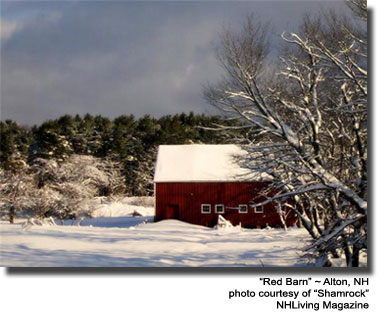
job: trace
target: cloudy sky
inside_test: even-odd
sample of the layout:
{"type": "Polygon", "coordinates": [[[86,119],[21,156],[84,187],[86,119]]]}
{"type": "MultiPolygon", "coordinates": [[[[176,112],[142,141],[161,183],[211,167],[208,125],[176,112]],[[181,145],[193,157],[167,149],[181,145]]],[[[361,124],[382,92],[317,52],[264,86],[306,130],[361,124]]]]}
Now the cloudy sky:
{"type": "Polygon", "coordinates": [[[1,51],[1,120],[12,119],[22,124],[31,125],[66,114],[99,114],[113,118],[122,114],[132,114],[139,116],[146,114],[157,116],[191,111],[208,113],[213,111],[201,97],[201,86],[207,81],[216,82],[222,73],[214,57],[214,46],[223,25],[239,25],[248,12],[254,12],[260,17],[272,23],[277,41],[279,32],[296,28],[305,12],[317,12],[332,7],[339,11],[346,8],[341,1],[296,1],[204,2],[94,1],[1,1],[0,29],[1,51]]]}

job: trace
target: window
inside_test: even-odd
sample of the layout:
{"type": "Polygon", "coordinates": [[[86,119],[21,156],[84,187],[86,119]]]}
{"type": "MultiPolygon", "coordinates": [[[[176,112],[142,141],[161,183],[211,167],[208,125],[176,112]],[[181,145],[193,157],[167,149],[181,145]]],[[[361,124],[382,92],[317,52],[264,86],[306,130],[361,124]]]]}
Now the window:
{"type": "Polygon", "coordinates": [[[255,213],[263,213],[264,211],[263,206],[259,205],[260,206],[256,206],[255,209],[255,213]]]}
{"type": "Polygon", "coordinates": [[[239,205],[239,213],[247,213],[248,211],[248,206],[244,204],[240,204],[242,205],[239,205]]]}
{"type": "Polygon", "coordinates": [[[221,214],[219,213],[224,213],[224,205],[222,204],[216,204],[215,207],[215,213],[221,214]]]}
{"type": "Polygon", "coordinates": [[[206,214],[212,213],[211,212],[211,205],[209,204],[202,204],[201,207],[201,213],[206,214]]]}

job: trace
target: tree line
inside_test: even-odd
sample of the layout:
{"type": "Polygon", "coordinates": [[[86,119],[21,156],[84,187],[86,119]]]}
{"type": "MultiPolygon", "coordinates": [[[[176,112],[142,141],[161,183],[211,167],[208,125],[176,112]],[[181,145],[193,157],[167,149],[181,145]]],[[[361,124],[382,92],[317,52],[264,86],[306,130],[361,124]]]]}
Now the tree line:
{"type": "Polygon", "coordinates": [[[126,187],[125,191],[126,195],[144,196],[152,194],[153,190],[152,180],[157,147],[162,144],[183,144],[194,143],[211,144],[230,143],[236,134],[211,131],[206,128],[216,124],[237,125],[237,121],[226,120],[219,116],[209,116],[192,112],[188,114],[183,113],[155,118],[148,115],[136,119],[133,115],[123,115],[112,119],[105,117],[88,114],[81,116],[65,115],[57,119],[45,121],[39,126],[28,127],[22,126],[14,121],[8,120],[0,123],[0,163],[3,170],[10,173],[18,173],[24,164],[33,165],[37,159],[54,160],[60,163],[64,162],[72,155],[84,155],[102,159],[108,159],[119,164],[126,187]]]}

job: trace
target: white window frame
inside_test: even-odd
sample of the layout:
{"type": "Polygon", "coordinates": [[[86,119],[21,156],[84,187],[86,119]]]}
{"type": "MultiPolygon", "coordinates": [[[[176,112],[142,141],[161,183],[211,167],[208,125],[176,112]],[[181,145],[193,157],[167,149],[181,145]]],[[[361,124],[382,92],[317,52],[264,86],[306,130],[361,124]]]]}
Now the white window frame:
{"type": "Polygon", "coordinates": [[[248,212],[248,205],[246,204],[240,204],[239,207],[239,213],[242,214],[247,214],[248,212]],[[241,211],[241,207],[245,207],[246,209],[246,211],[241,211]]]}
{"type": "Polygon", "coordinates": [[[257,205],[256,207],[255,205],[254,212],[258,214],[264,213],[264,206],[262,205],[257,205]],[[258,211],[257,208],[261,208],[261,211],[258,211]]]}
{"type": "Polygon", "coordinates": [[[204,214],[210,214],[211,212],[211,204],[201,204],[201,213],[204,214]],[[209,212],[205,212],[203,209],[204,206],[208,206],[209,208],[209,212]]]}
{"type": "Polygon", "coordinates": [[[225,213],[225,206],[222,204],[215,204],[215,212],[216,214],[220,214],[225,213]],[[222,207],[222,212],[218,212],[218,208],[219,206],[222,207]]]}

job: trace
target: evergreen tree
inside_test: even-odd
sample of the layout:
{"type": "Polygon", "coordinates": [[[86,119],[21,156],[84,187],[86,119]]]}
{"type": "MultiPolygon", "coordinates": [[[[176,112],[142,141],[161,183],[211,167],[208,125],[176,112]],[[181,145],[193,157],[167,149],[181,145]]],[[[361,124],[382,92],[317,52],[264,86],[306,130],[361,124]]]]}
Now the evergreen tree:
{"type": "Polygon", "coordinates": [[[8,119],[5,123],[0,122],[0,161],[1,167],[7,170],[17,171],[17,170],[21,165],[26,160],[28,156],[28,152],[32,136],[30,131],[27,129],[8,119]]]}
{"type": "Polygon", "coordinates": [[[61,134],[58,122],[49,120],[49,121],[43,123],[40,127],[34,128],[33,133],[34,140],[30,148],[30,160],[33,160],[37,158],[51,159],[52,158],[57,159],[60,161],[65,160],[73,151],[70,141],[67,140],[66,136],[61,134]]]}

